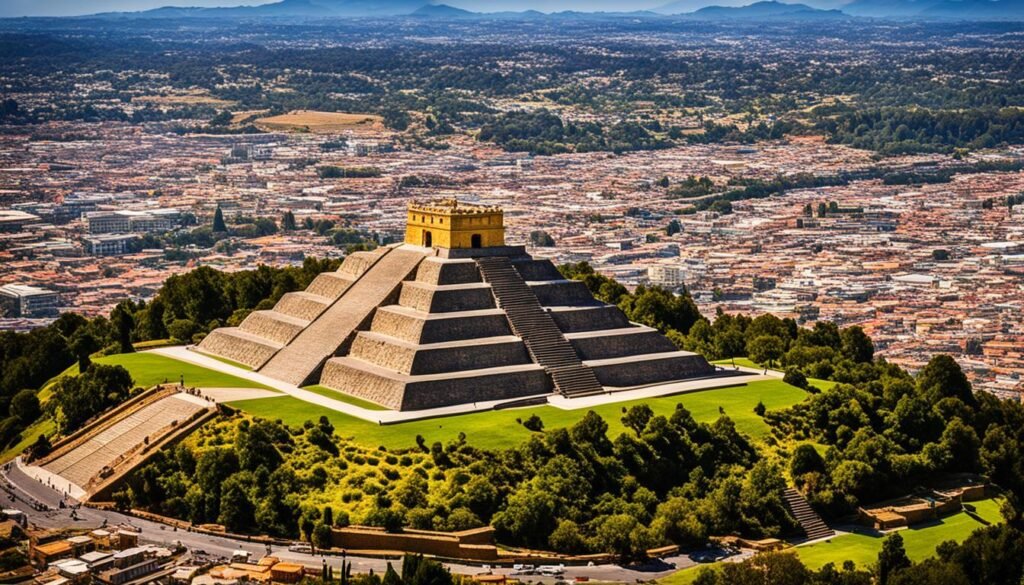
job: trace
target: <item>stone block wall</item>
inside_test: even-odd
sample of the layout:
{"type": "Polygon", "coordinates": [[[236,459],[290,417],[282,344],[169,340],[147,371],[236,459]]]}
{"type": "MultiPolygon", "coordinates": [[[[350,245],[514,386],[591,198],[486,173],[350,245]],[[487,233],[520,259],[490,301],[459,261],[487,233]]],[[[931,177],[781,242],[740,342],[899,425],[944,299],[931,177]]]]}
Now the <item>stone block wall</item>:
{"type": "Polygon", "coordinates": [[[377,528],[353,526],[332,529],[331,547],[351,550],[398,551],[435,556],[445,558],[483,561],[496,560],[498,555],[493,539],[493,530],[485,542],[475,542],[479,538],[462,538],[463,533],[448,533],[407,530],[400,533],[389,533],[377,528]]]}
{"type": "Polygon", "coordinates": [[[513,265],[525,281],[538,281],[561,280],[564,278],[552,262],[547,259],[525,259],[521,260],[513,261],[513,265]]]}
{"type": "Polygon", "coordinates": [[[400,305],[429,313],[437,313],[478,310],[495,308],[495,302],[489,286],[482,283],[475,284],[431,286],[416,282],[405,281],[403,284],[399,301],[400,305]]]}
{"type": "Polygon", "coordinates": [[[329,299],[338,299],[354,281],[354,277],[337,272],[326,272],[320,274],[310,283],[305,292],[329,299]]]}
{"type": "Polygon", "coordinates": [[[609,305],[602,306],[591,306],[575,308],[564,310],[553,310],[549,311],[556,324],[563,333],[569,333],[623,328],[632,326],[624,314],[617,307],[609,305]]]}
{"type": "Polygon", "coordinates": [[[572,280],[557,280],[555,281],[545,281],[538,283],[530,283],[530,287],[542,306],[546,307],[561,306],[579,306],[596,305],[601,304],[594,299],[589,290],[583,282],[572,280]]]}
{"type": "Polygon", "coordinates": [[[676,346],[658,331],[653,329],[636,327],[618,334],[606,335],[591,335],[568,338],[582,360],[596,360],[647,354],[652,354],[676,351],[676,346]]]}
{"type": "Polygon", "coordinates": [[[714,368],[702,356],[680,352],[678,356],[662,359],[646,359],[626,360],[612,364],[589,364],[600,382],[603,386],[620,387],[636,386],[706,376],[714,373],[714,368]]]}
{"type": "Polygon", "coordinates": [[[415,345],[376,333],[362,332],[357,335],[348,355],[390,370],[413,375],[426,375],[531,363],[531,359],[522,340],[513,336],[498,339],[482,340],[471,340],[467,342],[448,342],[441,344],[415,345]]]}
{"type": "Polygon", "coordinates": [[[274,310],[290,316],[309,321],[315,319],[326,307],[328,303],[325,298],[307,293],[293,292],[284,294],[276,305],[274,310]]]}
{"type": "Polygon", "coordinates": [[[513,334],[504,313],[496,309],[468,313],[454,313],[430,316],[425,313],[406,311],[402,308],[384,307],[377,310],[370,330],[413,343],[435,343],[485,337],[495,337],[513,334]]]}
{"type": "Polygon", "coordinates": [[[419,265],[415,281],[427,284],[441,285],[474,283],[481,282],[481,278],[475,262],[469,259],[463,260],[449,260],[430,256],[419,265]]]}
{"type": "Polygon", "coordinates": [[[241,330],[280,344],[286,344],[309,322],[272,311],[264,310],[251,312],[240,326],[241,330]]]}
{"type": "Polygon", "coordinates": [[[218,328],[205,337],[200,347],[203,351],[241,363],[255,369],[261,366],[275,354],[281,345],[258,339],[235,328],[218,328]]]}

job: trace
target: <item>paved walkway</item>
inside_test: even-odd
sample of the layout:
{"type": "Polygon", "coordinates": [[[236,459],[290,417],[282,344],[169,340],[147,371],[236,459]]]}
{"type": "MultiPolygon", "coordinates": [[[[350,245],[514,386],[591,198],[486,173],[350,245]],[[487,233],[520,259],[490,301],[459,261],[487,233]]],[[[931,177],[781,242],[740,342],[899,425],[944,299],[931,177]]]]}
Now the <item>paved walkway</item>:
{"type": "Polygon", "coordinates": [[[292,397],[364,420],[381,424],[404,422],[481,411],[487,411],[508,400],[481,402],[415,411],[371,410],[315,393],[253,371],[237,367],[190,349],[191,346],[175,346],[149,350],[154,353],[252,381],[280,391],[292,397]]]}
{"type": "Polygon", "coordinates": [[[572,410],[586,408],[591,408],[602,405],[648,398],[653,398],[746,384],[753,382],[772,379],[772,377],[763,375],[759,372],[753,373],[747,372],[739,375],[706,378],[662,384],[631,389],[613,390],[600,395],[596,395],[574,398],[570,398],[560,395],[553,395],[548,398],[549,404],[564,410],[572,410]]]}
{"type": "MultiPolygon", "coordinates": [[[[282,392],[292,397],[364,420],[381,424],[395,423],[492,410],[499,405],[510,401],[504,400],[470,403],[446,407],[412,411],[372,410],[312,392],[256,372],[237,367],[194,350],[191,346],[173,346],[154,349],[150,352],[255,382],[282,392]]],[[[625,389],[598,395],[570,399],[556,394],[548,395],[547,400],[551,405],[564,410],[574,410],[646,398],[651,398],[744,384],[774,378],[771,371],[766,377],[761,371],[740,368],[743,374],[686,381],[632,389],[625,389]]]]}

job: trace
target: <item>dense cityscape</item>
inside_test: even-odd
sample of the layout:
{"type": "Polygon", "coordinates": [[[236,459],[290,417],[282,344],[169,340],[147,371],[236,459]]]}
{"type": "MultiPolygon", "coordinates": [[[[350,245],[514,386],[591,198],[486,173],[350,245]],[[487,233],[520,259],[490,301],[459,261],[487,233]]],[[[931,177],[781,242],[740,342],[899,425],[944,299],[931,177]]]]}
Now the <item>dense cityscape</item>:
{"type": "Polygon", "coordinates": [[[387,16],[336,17],[152,11],[69,18],[0,18],[0,459],[11,508],[1,511],[0,578],[13,583],[346,583],[376,585],[584,581],[682,583],[834,583],[1020,583],[1024,548],[1024,318],[1024,26],[1011,20],[876,20],[815,8],[763,3],[704,14],[472,12],[434,4],[387,16]]]}

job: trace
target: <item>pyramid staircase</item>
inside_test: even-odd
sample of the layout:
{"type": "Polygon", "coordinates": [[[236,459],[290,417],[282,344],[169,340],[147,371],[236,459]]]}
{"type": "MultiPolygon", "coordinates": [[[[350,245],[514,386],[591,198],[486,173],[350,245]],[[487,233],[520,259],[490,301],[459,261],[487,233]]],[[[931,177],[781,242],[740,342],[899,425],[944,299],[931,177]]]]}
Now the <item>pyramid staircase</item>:
{"type": "Polygon", "coordinates": [[[603,388],[590,368],[582,363],[575,350],[549,315],[542,307],[536,296],[507,257],[481,257],[476,260],[483,278],[489,284],[500,307],[506,312],[514,333],[523,339],[531,355],[551,376],[557,390],[563,395],[573,397],[604,393],[603,388]]]}
{"type": "Polygon", "coordinates": [[[783,495],[787,506],[805,534],[808,540],[815,540],[835,536],[835,531],[829,527],[811,507],[805,498],[797,489],[790,487],[785,490],[783,495]]]}

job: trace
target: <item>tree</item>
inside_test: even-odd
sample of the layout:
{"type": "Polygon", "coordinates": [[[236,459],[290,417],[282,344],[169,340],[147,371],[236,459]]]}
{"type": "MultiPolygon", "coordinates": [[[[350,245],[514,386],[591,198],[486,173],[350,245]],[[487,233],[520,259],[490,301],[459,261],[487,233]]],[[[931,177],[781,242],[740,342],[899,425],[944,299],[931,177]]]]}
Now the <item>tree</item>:
{"type": "Polygon", "coordinates": [[[796,478],[805,474],[813,472],[825,472],[825,462],[817,450],[812,444],[804,443],[796,447],[793,451],[790,462],[790,473],[792,477],[796,478]]]}
{"type": "Polygon", "coordinates": [[[219,204],[218,204],[214,215],[212,227],[213,232],[218,233],[226,233],[227,229],[222,210],[219,204]]]}
{"type": "Polygon", "coordinates": [[[100,345],[88,330],[81,328],[73,336],[70,343],[70,349],[75,355],[77,359],[79,367],[79,372],[85,372],[89,367],[91,363],[91,355],[100,349],[100,345]]]}
{"type": "Polygon", "coordinates": [[[783,355],[785,346],[783,340],[776,336],[772,335],[764,335],[755,338],[747,344],[748,354],[751,359],[758,363],[764,364],[768,367],[772,367],[776,361],[783,355]]]}
{"type": "Polygon", "coordinates": [[[902,536],[897,532],[887,537],[883,542],[882,550],[879,553],[876,568],[876,573],[879,585],[887,585],[895,574],[901,570],[911,566],[911,563],[905,551],[904,544],[902,536]]]}
{"type": "Polygon", "coordinates": [[[131,338],[135,323],[131,312],[129,303],[123,302],[116,306],[110,317],[117,329],[119,349],[119,353],[130,353],[134,352],[131,338]]]}
{"type": "Polygon", "coordinates": [[[10,406],[10,414],[26,425],[35,421],[41,413],[40,402],[35,390],[25,389],[19,392],[12,398],[10,406]]]}
{"type": "Polygon", "coordinates": [[[918,390],[933,404],[946,397],[956,398],[968,405],[975,405],[975,400],[971,385],[959,365],[951,356],[944,354],[933,356],[917,377],[918,390]]]}
{"type": "Polygon", "coordinates": [[[866,335],[861,327],[857,326],[853,326],[842,330],[840,335],[841,339],[841,351],[848,358],[857,363],[868,363],[873,360],[874,348],[872,340],[866,335]]]}
{"type": "Polygon", "coordinates": [[[282,230],[287,231],[292,231],[296,230],[296,220],[294,214],[291,210],[287,210],[284,214],[282,218],[282,230]]]}
{"type": "Polygon", "coordinates": [[[230,477],[224,484],[222,488],[222,496],[220,502],[220,514],[217,521],[229,531],[234,532],[243,532],[252,528],[255,522],[254,514],[255,510],[243,486],[235,477],[230,477]]]}
{"type": "Polygon", "coordinates": [[[311,537],[312,544],[318,549],[329,549],[331,546],[332,531],[330,525],[325,523],[319,523],[314,527],[311,537]]]}
{"type": "Polygon", "coordinates": [[[630,407],[621,420],[624,425],[634,431],[637,435],[641,434],[648,423],[654,415],[653,410],[646,404],[640,404],[630,407]]]}
{"type": "Polygon", "coordinates": [[[783,380],[786,383],[802,389],[807,389],[809,385],[806,376],[798,369],[794,367],[791,367],[786,369],[783,380]]]}
{"type": "Polygon", "coordinates": [[[175,319],[167,328],[168,332],[172,338],[183,342],[187,342],[191,340],[193,335],[197,332],[198,328],[194,322],[188,319],[175,319]]]}

